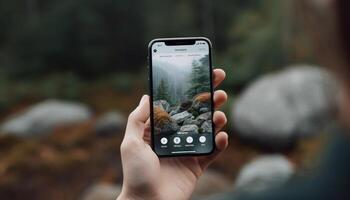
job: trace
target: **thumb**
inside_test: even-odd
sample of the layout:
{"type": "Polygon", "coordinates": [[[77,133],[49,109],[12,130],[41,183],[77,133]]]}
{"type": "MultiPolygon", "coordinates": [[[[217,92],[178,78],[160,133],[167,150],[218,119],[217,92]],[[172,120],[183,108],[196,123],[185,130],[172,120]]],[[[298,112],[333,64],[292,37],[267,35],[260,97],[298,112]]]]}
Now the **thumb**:
{"type": "Polygon", "coordinates": [[[149,95],[143,95],[138,106],[136,107],[134,111],[131,112],[128,118],[127,126],[126,128],[125,137],[129,137],[135,136],[139,138],[143,138],[143,134],[145,126],[146,121],[149,119],[150,111],[149,95]]]}

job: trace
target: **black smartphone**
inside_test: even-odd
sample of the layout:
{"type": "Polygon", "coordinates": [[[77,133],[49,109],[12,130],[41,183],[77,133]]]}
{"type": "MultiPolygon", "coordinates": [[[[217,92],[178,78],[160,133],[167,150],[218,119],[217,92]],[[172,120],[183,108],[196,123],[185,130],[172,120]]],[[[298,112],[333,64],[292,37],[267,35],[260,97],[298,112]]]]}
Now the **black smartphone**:
{"type": "Polygon", "coordinates": [[[207,155],[212,153],[215,148],[213,116],[214,109],[213,98],[212,70],[211,47],[211,43],[209,39],[202,37],[191,37],[189,38],[163,38],[152,40],[149,44],[149,70],[151,110],[150,120],[151,124],[152,147],[155,153],[159,156],[183,156],[188,155],[192,156],[207,155]]]}

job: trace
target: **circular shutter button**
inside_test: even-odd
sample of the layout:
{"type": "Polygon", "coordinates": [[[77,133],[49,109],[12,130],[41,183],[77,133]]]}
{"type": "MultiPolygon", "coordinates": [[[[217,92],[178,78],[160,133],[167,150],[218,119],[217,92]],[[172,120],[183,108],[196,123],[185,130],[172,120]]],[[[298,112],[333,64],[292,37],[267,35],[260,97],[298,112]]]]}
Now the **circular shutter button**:
{"type": "Polygon", "coordinates": [[[175,144],[180,144],[181,140],[179,137],[175,137],[173,140],[175,144]]]}
{"type": "Polygon", "coordinates": [[[164,138],[161,138],[160,142],[162,142],[160,143],[164,145],[167,144],[168,141],[167,138],[163,137],[164,138]]]}
{"type": "Polygon", "coordinates": [[[186,138],[186,142],[188,143],[192,143],[193,142],[193,138],[190,136],[186,138]]]}
{"type": "Polygon", "coordinates": [[[200,135],[199,140],[201,143],[205,143],[206,141],[206,137],[205,136],[201,136],[200,135]]]}

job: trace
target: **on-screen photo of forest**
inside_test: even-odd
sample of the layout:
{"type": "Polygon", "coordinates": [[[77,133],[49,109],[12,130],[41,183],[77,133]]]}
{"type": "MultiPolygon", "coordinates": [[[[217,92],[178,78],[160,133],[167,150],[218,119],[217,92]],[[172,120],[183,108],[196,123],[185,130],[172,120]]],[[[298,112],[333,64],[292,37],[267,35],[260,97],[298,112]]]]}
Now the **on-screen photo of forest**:
{"type": "Polygon", "coordinates": [[[153,59],[153,99],[154,121],[154,133],[157,135],[180,135],[207,134],[212,132],[211,93],[210,79],[209,54],[201,55],[190,56],[192,55],[185,55],[181,58],[175,57],[162,59],[160,56],[153,59]]]}

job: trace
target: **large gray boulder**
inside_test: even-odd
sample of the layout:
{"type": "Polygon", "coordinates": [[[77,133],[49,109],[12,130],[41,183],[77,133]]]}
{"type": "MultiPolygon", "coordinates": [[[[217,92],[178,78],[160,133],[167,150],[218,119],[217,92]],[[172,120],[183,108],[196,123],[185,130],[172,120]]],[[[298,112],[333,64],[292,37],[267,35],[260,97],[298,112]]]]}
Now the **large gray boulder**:
{"type": "Polygon", "coordinates": [[[1,125],[0,132],[4,133],[13,134],[19,136],[29,136],[47,134],[56,126],[61,125],[65,125],[75,123],[79,123],[90,119],[91,115],[89,108],[85,105],[78,103],[69,102],[56,100],[49,100],[36,104],[31,107],[24,112],[18,114],[12,117],[6,121],[1,125]]]}
{"type": "Polygon", "coordinates": [[[294,167],[284,156],[280,155],[270,155],[266,156],[261,156],[255,159],[244,166],[241,170],[235,182],[234,187],[234,191],[238,193],[254,194],[265,191],[271,189],[283,186],[291,177],[294,173],[294,167]]]}
{"type": "Polygon", "coordinates": [[[98,118],[95,124],[95,130],[97,134],[101,135],[117,133],[119,131],[125,128],[126,124],[126,117],[121,113],[117,111],[111,111],[104,114],[98,118]]]}
{"type": "Polygon", "coordinates": [[[211,112],[208,112],[201,114],[195,119],[196,122],[194,123],[198,125],[201,126],[203,122],[210,120],[211,120],[211,112]]]}
{"type": "Polygon", "coordinates": [[[320,132],[324,126],[328,124],[334,116],[337,106],[337,101],[336,99],[338,91],[335,81],[329,73],[317,67],[302,66],[293,67],[281,72],[264,76],[253,83],[243,92],[234,105],[233,114],[233,123],[240,137],[256,141],[266,147],[283,147],[287,146],[297,138],[312,135],[320,132]]]}
{"type": "Polygon", "coordinates": [[[172,116],[171,117],[172,119],[176,121],[177,124],[183,123],[185,120],[192,117],[192,114],[186,111],[179,113],[172,116]]]}

